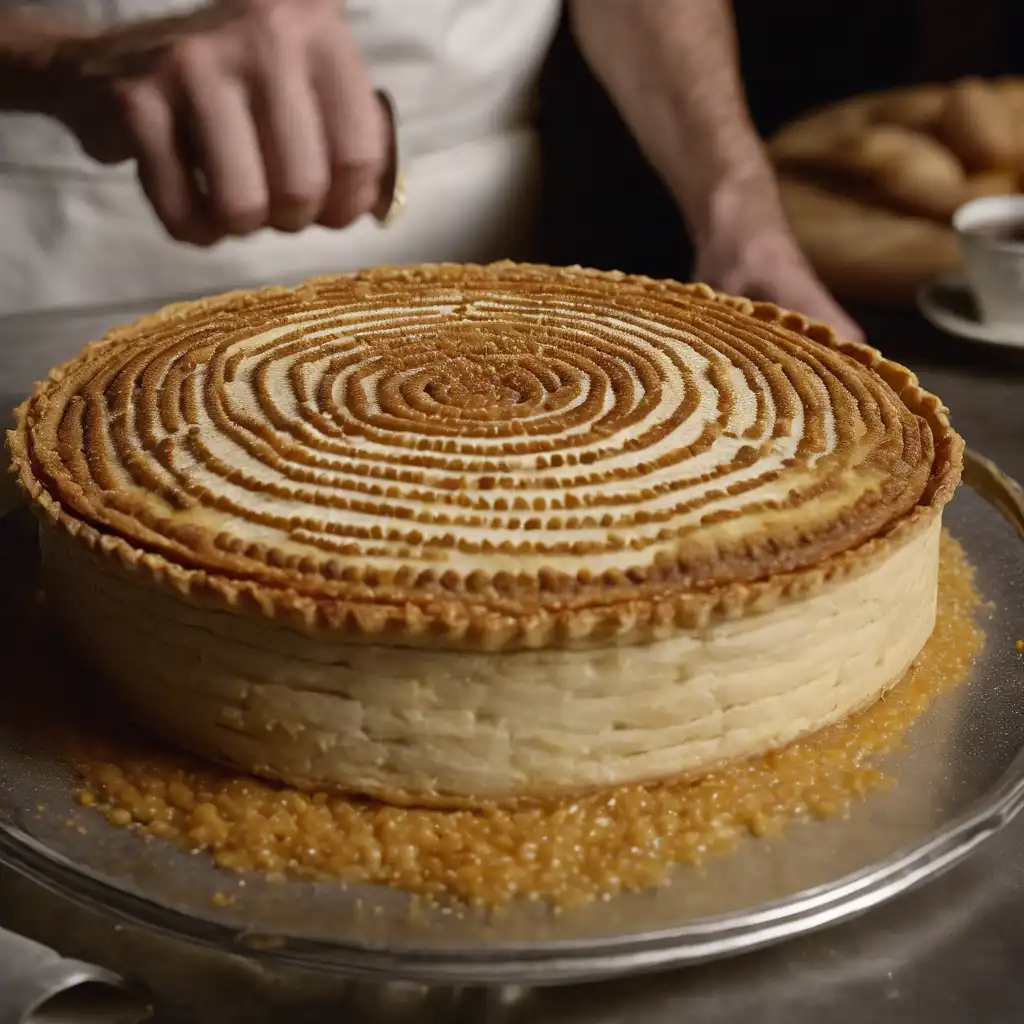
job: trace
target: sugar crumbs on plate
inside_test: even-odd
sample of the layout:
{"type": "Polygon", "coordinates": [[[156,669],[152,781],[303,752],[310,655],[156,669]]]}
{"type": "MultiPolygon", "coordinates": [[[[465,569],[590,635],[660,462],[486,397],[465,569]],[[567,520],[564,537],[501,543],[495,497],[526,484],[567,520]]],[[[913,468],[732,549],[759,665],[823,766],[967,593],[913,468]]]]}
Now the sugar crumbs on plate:
{"type": "Polygon", "coordinates": [[[984,639],[974,617],[979,605],[971,568],[959,544],[947,537],[943,540],[938,619],[934,634],[905,678],[884,698],[861,714],[774,753],[711,774],[698,781],[626,786],[568,801],[521,809],[440,810],[401,808],[363,799],[305,793],[195,761],[104,718],[76,715],[75,725],[60,729],[65,753],[82,776],[77,800],[112,822],[208,855],[222,868],[240,872],[255,870],[271,876],[391,885],[431,900],[455,899],[471,905],[494,908],[518,899],[541,900],[562,908],[608,898],[620,890],[664,885],[676,865],[693,865],[734,848],[743,836],[776,836],[793,820],[845,816],[854,802],[891,784],[879,766],[879,758],[899,747],[912,723],[938,696],[965,680],[984,639]]]}

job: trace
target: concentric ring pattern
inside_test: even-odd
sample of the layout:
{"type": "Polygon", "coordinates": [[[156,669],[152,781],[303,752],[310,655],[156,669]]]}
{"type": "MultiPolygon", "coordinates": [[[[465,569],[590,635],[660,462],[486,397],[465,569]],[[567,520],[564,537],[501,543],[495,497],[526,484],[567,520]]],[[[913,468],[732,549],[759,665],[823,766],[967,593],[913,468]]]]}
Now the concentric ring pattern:
{"type": "Polygon", "coordinates": [[[954,460],[936,446],[938,401],[914,412],[897,391],[920,392],[912,375],[865,348],[844,343],[772,308],[716,296],[709,289],[594,272],[501,264],[486,268],[444,265],[317,279],[296,290],[274,289],[178,306],[107,337],[51,377],[22,411],[23,453],[34,477],[64,513],[179,566],[279,585],[300,594],[416,605],[444,595],[481,606],[551,608],[607,602],[625,586],[634,595],[734,583],[814,564],[878,534],[930,498],[954,460]]]}

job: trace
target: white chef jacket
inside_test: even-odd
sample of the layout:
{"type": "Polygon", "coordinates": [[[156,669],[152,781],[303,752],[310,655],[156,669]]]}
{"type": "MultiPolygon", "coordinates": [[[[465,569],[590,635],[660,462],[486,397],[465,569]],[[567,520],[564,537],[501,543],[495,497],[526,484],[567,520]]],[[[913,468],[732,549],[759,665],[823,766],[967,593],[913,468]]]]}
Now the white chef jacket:
{"type": "MultiPolygon", "coordinates": [[[[295,236],[267,230],[249,238],[226,240],[206,251],[169,240],[141,194],[132,164],[107,168],[90,161],[62,125],[39,116],[0,115],[0,315],[57,307],[102,305],[224,290],[240,284],[285,283],[309,275],[384,263],[408,263],[437,260],[478,261],[526,255],[537,224],[540,152],[533,122],[534,87],[557,20],[559,0],[348,0],[346,15],[377,85],[392,94],[399,115],[408,201],[402,216],[385,231],[367,217],[342,232],[313,227],[295,236]]],[[[202,5],[194,0],[20,0],[20,8],[76,15],[100,22],[181,13],[202,5]]]]}

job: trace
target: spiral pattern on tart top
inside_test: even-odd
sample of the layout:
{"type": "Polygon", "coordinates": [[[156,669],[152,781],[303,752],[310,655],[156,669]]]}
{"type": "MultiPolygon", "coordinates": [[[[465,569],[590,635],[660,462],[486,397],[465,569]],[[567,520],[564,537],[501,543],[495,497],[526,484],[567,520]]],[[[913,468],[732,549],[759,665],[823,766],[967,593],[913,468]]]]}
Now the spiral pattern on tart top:
{"type": "Polygon", "coordinates": [[[442,599],[501,610],[563,609],[747,581],[812,565],[877,535],[934,497],[959,469],[942,408],[907,371],[776,308],[718,296],[706,288],[582,270],[501,264],[486,267],[443,265],[371,271],[175,306],[109,336],[52,375],[23,408],[15,461],[65,515],[179,566],[323,598],[423,606],[442,599]]]}

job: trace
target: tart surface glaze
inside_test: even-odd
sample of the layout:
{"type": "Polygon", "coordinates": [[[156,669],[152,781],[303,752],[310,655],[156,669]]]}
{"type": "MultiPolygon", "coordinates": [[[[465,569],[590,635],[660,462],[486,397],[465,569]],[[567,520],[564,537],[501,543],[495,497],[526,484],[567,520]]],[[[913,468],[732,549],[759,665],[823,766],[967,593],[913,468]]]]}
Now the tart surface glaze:
{"type": "Polygon", "coordinates": [[[939,402],[921,390],[910,372],[799,317],[695,287],[591,271],[510,265],[384,269],[174,306],[110,335],[52,374],[21,409],[12,447],[23,486],[50,516],[94,546],[198,592],[305,615],[309,621],[363,633],[477,626],[462,637],[472,642],[489,618],[572,618],[595,626],[617,606],[689,596],[818,565],[944,504],[959,477],[960,445],[939,402]]]}

